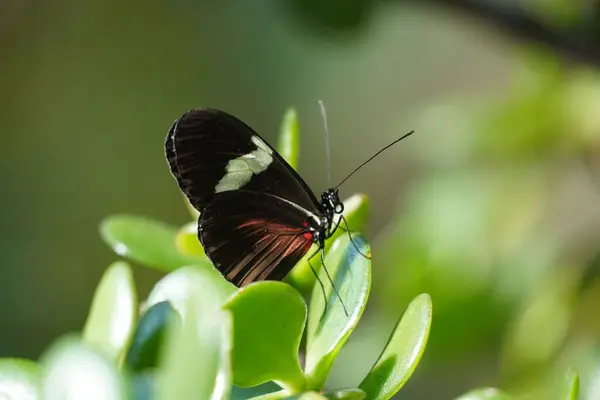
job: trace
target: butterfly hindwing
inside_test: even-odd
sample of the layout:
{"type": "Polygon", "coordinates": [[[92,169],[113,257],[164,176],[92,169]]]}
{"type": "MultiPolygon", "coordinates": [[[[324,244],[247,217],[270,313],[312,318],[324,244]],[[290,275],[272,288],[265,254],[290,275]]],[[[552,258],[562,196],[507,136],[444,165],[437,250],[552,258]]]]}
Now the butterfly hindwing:
{"type": "Polygon", "coordinates": [[[239,287],[255,281],[262,280],[281,280],[309,250],[313,242],[311,229],[319,225],[318,217],[298,206],[284,199],[267,193],[242,190],[222,192],[204,209],[199,218],[199,238],[207,254],[217,269],[230,281],[239,287]]]}
{"type": "Polygon", "coordinates": [[[319,213],[319,203],[307,185],[283,158],[250,127],[235,117],[222,111],[213,109],[200,109],[189,111],[176,121],[171,128],[167,137],[165,148],[171,171],[185,195],[189,198],[192,205],[201,212],[217,195],[228,191],[247,190],[271,194],[292,202],[313,213],[319,213]]]}

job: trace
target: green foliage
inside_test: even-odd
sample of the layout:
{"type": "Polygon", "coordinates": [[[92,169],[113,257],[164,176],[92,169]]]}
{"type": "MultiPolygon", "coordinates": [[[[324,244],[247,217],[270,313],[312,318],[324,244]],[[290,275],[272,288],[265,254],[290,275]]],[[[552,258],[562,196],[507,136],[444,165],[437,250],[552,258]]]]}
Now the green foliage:
{"type": "Polygon", "coordinates": [[[315,399],[319,399],[336,400],[340,399],[349,400],[361,400],[365,398],[365,393],[359,389],[353,388],[351,389],[341,389],[323,392],[319,393],[314,391],[307,392],[300,394],[288,397],[286,397],[286,400],[315,399]]]}
{"type": "Polygon", "coordinates": [[[121,373],[115,362],[105,355],[103,351],[93,347],[77,336],[70,335],[58,339],[42,357],[41,362],[41,369],[40,398],[46,400],[82,399],[94,397],[100,399],[123,400],[128,398],[129,391],[126,374],[121,373]]]}
{"type": "Polygon", "coordinates": [[[564,387],[564,391],[562,399],[567,400],[577,400],[579,397],[579,376],[574,370],[570,370],[566,377],[566,383],[564,387]]]}
{"type": "Polygon", "coordinates": [[[145,310],[141,316],[125,359],[125,363],[131,372],[141,372],[148,369],[157,368],[159,360],[159,354],[167,329],[171,322],[171,318],[180,318],[168,301],[163,301],[153,305],[145,310]]]}
{"type": "Polygon", "coordinates": [[[292,168],[297,169],[299,157],[299,143],[300,143],[298,122],[296,110],[293,108],[289,108],[284,115],[280,130],[277,148],[278,153],[287,161],[292,168]]]}
{"type": "Polygon", "coordinates": [[[24,399],[36,399],[39,397],[40,379],[40,373],[38,364],[32,361],[26,359],[10,358],[0,359],[0,393],[7,395],[10,398],[16,398],[17,395],[24,399]]]}
{"type": "Polygon", "coordinates": [[[306,320],[306,304],[298,292],[290,286],[280,282],[256,282],[241,289],[224,305],[224,309],[229,310],[235,323],[232,334],[234,350],[232,356],[234,383],[239,386],[255,386],[270,381],[278,382],[282,386],[294,391],[302,390],[305,386],[305,379],[298,358],[299,347],[306,320]]]}
{"type": "Polygon", "coordinates": [[[100,232],[102,237],[109,246],[118,254],[149,267],[155,268],[168,273],[182,266],[199,264],[208,265],[208,259],[183,253],[178,249],[176,238],[177,230],[161,222],[154,221],[144,217],[125,215],[118,215],[105,219],[101,225],[100,232]]]}
{"type": "MultiPolygon", "coordinates": [[[[337,297],[329,281],[324,269],[320,271],[319,278],[326,285],[325,296],[317,285],[313,291],[309,316],[307,338],[306,371],[312,381],[313,386],[320,389],[325,384],[325,380],[339,351],[356,326],[365,308],[371,284],[371,261],[358,253],[350,241],[349,236],[345,235],[334,242],[334,246],[325,259],[325,263],[341,298],[337,297]],[[349,315],[347,317],[342,306],[342,300],[349,315]]],[[[370,254],[370,249],[363,237],[354,234],[353,240],[362,254],[370,254]]]]}
{"type": "Polygon", "coordinates": [[[83,339],[89,343],[101,348],[112,360],[118,360],[126,348],[135,325],[137,309],[137,297],[130,267],[124,262],[116,262],[107,269],[96,290],[89,315],[83,330],[83,339]]]}
{"type": "MultiPolygon", "coordinates": [[[[156,390],[156,400],[180,399],[195,399],[227,398],[230,392],[231,378],[231,365],[230,361],[232,320],[230,315],[220,307],[223,301],[210,290],[197,290],[189,293],[182,305],[182,324],[172,324],[161,357],[161,364],[157,371],[156,390]]],[[[212,284],[210,276],[196,271],[190,271],[187,277],[198,287],[206,287],[212,284]]]]}
{"type": "Polygon", "coordinates": [[[187,224],[180,228],[176,235],[176,245],[179,251],[184,254],[192,256],[196,256],[201,257],[205,255],[204,250],[198,239],[198,233],[197,229],[198,223],[194,221],[187,224]]]}
{"type": "MultiPolygon", "coordinates": [[[[107,218],[101,225],[100,235],[119,256],[167,273],[153,288],[137,315],[137,297],[129,265],[122,260],[110,266],[100,281],[82,334],[59,338],[38,362],[16,359],[0,360],[0,391],[13,399],[25,392],[29,399],[182,399],[291,399],[384,400],[392,398],[406,383],[416,369],[426,349],[433,318],[432,300],[428,293],[415,293],[407,307],[392,306],[395,319],[403,312],[374,365],[354,387],[325,388],[341,349],[359,324],[369,298],[372,274],[370,245],[359,232],[364,229],[369,209],[368,198],[362,194],[345,199],[345,215],[352,233],[341,230],[327,243],[324,269],[315,258],[312,262],[324,289],[318,284],[307,259],[302,259],[285,282],[258,282],[239,289],[227,281],[211,264],[197,240],[195,220],[177,229],[144,217],[120,215],[107,218]],[[339,295],[334,292],[330,277],[339,295]]],[[[298,160],[299,136],[295,111],[289,110],[284,118],[279,144],[280,152],[295,168],[298,160]]],[[[463,394],[461,400],[507,399],[512,398],[491,387],[463,394]]],[[[531,300],[543,319],[557,304],[549,301],[545,291],[539,291],[531,300]]],[[[565,399],[576,399],[578,391],[578,376],[572,371],[564,384],[565,399]]],[[[552,345],[563,336],[558,334],[552,340],[552,345]]],[[[514,339],[515,346],[521,346],[521,340],[514,339]]],[[[569,316],[561,314],[560,324],[569,316]]],[[[522,329],[530,329],[532,325],[522,324],[522,329]]]]}
{"type": "Polygon", "coordinates": [[[426,294],[422,294],[413,300],[396,326],[385,348],[372,369],[359,386],[368,396],[370,400],[389,399],[406,383],[416,368],[423,354],[430,330],[432,319],[432,306],[430,297],[426,294]]]}
{"type": "Polygon", "coordinates": [[[456,400],[507,400],[511,399],[510,397],[498,390],[494,388],[479,388],[481,389],[476,389],[465,394],[457,398],[456,400]]]}
{"type": "MultiPolygon", "coordinates": [[[[410,143],[408,168],[418,164],[419,174],[411,174],[409,185],[404,186],[397,213],[373,244],[378,269],[386,269],[372,278],[377,289],[370,300],[380,314],[369,321],[373,326],[368,333],[381,331],[395,315],[399,306],[404,307],[419,293],[428,292],[434,304],[433,326],[416,386],[426,388],[429,382],[441,382],[437,391],[441,392],[457,383],[443,384],[450,369],[463,385],[498,383],[504,392],[518,398],[548,399],[560,391],[557,375],[574,366],[581,372],[582,398],[600,398],[589,394],[597,372],[600,325],[595,315],[600,295],[597,255],[597,232],[590,233],[584,199],[588,193],[591,214],[598,209],[598,134],[600,126],[597,109],[600,87],[597,71],[574,68],[558,61],[550,54],[528,50],[511,73],[513,81],[499,97],[483,100],[478,95],[471,101],[444,98],[418,115],[414,128],[417,134],[410,143]],[[583,216],[575,222],[575,214],[583,216]]],[[[374,348],[365,334],[362,353],[374,348]]],[[[344,378],[341,372],[334,383],[344,378]]]]}
{"type": "Polygon", "coordinates": [[[167,300],[180,314],[185,315],[185,303],[188,297],[199,291],[208,292],[221,303],[224,303],[226,299],[234,293],[236,289],[233,285],[224,279],[221,274],[212,267],[200,268],[197,266],[186,266],[178,269],[163,277],[154,287],[148,296],[145,306],[149,307],[153,305],[167,300]],[[205,282],[210,282],[210,285],[205,286],[200,280],[195,278],[199,274],[203,275],[205,282]]]}

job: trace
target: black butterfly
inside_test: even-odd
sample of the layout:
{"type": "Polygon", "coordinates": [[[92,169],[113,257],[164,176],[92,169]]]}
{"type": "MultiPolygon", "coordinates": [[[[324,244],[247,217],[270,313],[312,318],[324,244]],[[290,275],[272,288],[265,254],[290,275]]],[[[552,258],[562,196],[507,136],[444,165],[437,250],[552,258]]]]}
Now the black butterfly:
{"type": "Polygon", "coordinates": [[[207,255],[217,269],[231,282],[239,287],[261,280],[282,280],[315,243],[322,258],[325,241],[333,235],[343,220],[344,205],[339,198],[337,187],[323,192],[319,201],[305,182],[275,150],[251,128],[234,116],[216,109],[198,109],[185,112],[170,128],[165,144],[165,149],[170,169],[180,188],[200,214],[198,224],[198,237],[207,255]],[[334,221],[336,215],[340,215],[338,221],[334,221]]]}

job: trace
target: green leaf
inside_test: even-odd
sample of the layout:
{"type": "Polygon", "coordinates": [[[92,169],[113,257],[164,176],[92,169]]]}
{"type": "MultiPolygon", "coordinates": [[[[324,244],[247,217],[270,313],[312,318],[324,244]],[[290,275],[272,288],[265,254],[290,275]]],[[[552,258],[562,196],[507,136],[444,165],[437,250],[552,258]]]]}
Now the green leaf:
{"type": "Polygon", "coordinates": [[[232,357],[234,384],[244,387],[255,386],[268,381],[273,381],[294,393],[303,390],[306,381],[298,359],[298,352],[306,318],[306,305],[300,294],[290,286],[284,283],[275,281],[263,281],[250,284],[242,288],[223,306],[232,313],[233,318],[234,336],[233,357],[232,357]]]}
{"type": "Polygon", "coordinates": [[[378,400],[389,399],[399,391],[401,387],[405,384],[416,368],[425,349],[432,321],[432,308],[431,299],[428,294],[421,294],[410,303],[394,330],[382,353],[371,370],[359,386],[367,395],[367,399],[378,400]]]}
{"type": "Polygon", "coordinates": [[[144,373],[140,374],[137,374],[132,377],[132,400],[152,400],[154,391],[154,375],[150,373],[144,373]]]}
{"type": "Polygon", "coordinates": [[[577,278],[570,270],[562,268],[546,274],[541,282],[529,291],[528,297],[520,308],[515,314],[514,319],[506,335],[502,362],[509,373],[518,374],[527,371],[533,366],[550,362],[561,347],[568,336],[571,327],[570,324],[573,317],[577,286],[577,278]]]}
{"type": "Polygon", "coordinates": [[[307,392],[309,393],[305,393],[298,397],[299,400],[319,400],[326,399],[326,397],[316,392],[307,392]]]}
{"type": "Polygon", "coordinates": [[[117,254],[145,265],[162,271],[169,272],[183,266],[194,265],[213,266],[206,257],[193,256],[181,253],[177,247],[176,242],[177,230],[171,226],[143,217],[128,215],[117,215],[105,219],[101,225],[100,232],[103,239],[117,254]]]}
{"type": "Polygon", "coordinates": [[[297,114],[294,108],[289,108],[284,115],[280,130],[277,148],[278,153],[295,169],[297,170],[299,154],[299,132],[297,114]]]}
{"type": "MultiPolygon", "coordinates": [[[[350,231],[355,232],[361,232],[365,228],[370,209],[370,205],[368,197],[363,194],[356,194],[344,200],[344,210],[343,214],[347,221],[350,231]]],[[[288,275],[285,280],[288,283],[304,294],[310,293],[316,282],[316,278],[309,265],[308,258],[314,252],[313,247],[305,256],[288,275]]],[[[327,254],[336,239],[342,236],[348,236],[348,232],[341,229],[346,228],[342,222],[341,226],[332,237],[325,242],[325,250],[327,254]]],[[[312,261],[313,267],[318,272],[320,268],[320,263],[315,257],[312,261]]]]}
{"type": "Polygon", "coordinates": [[[188,211],[192,217],[193,220],[197,221],[199,217],[200,213],[190,202],[188,198],[182,193],[182,197],[186,207],[188,211]]]}
{"type": "Polygon", "coordinates": [[[43,370],[42,375],[41,391],[43,400],[82,400],[99,399],[124,400],[128,398],[128,390],[126,382],[117,369],[116,365],[103,354],[95,350],[77,337],[70,335],[58,340],[42,357],[43,370]]]}
{"type": "Polygon", "coordinates": [[[170,324],[166,342],[161,356],[161,369],[156,378],[156,400],[189,399],[215,399],[228,398],[231,385],[230,353],[231,349],[231,320],[229,314],[221,309],[222,300],[218,291],[211,289],[212,279],[199,270],[189,271],[188,278],[194,287],[204,289],[189,292],[183,300],[182,309],[183,323],[170,324]]]}
{"type": "Polygon", "coordinates": [[[460,396],[455,400],[510,400],[511,398],[499,390],[495,388],[478,388],[460,396]]]}
{"type": "Polygon", "coordinates": [[[579,376],[576,371],[570,370],[567,374],[566,380],[567,380],[565,389],[563,397],[566,400],[577,400],[579,396],[579,376]]]}
{"type": "Polygon", "coordinates": [[[172,272],[161,279],[154,287],[148,297],[145,307],[149,307],[155,304],[168,300],[172,307],[182,315],[184,315],[186,299],[196,292],[210,292],[210,295],[216,299],[222,304],[235,292],[237,288],[229,282],[217,271],[213,268],[182,267],[177,270],[172,272]]]}
{"type": "Polygon", "coordinates": [[[321,394],[317,392],[313,391],[308,391],[310,392],[305,392],[300,394],[289,397],[285,397],[285,400],[327,400],[327,398],[321,394]]]}
{"type": "Polygon", "coordinates": [[[176,245],[179,251],[184,254],[192,256],[206,257],[204,250],[198,238],[198,222],[190,222],[182,227],[177,233],[176,238],[176,245]]]}
{"type": "Polygon", "coordinates": [[[38,390],[40,377],[38,364],[31,360],[16,358],[5,358],[0,360],[0,398],[11,400],[37,400],[39,397],[39,392],[38,390]]]}
{"type": "MultiPolygon", "coordinates": [[[[283,389],[278,391],[269,393],[254,397],[251,398],[251,400],[281,400],[289,398],[289,394],[288,390],[283,389]]],[[[232,400],[236,400],[233,397],[232,400]]]]}
{"type": "Polygon", "coordinates": [[[327,391],[321,394],[325,397],[330,400],[363,400],[365,397],[365,393],[361,390],[357,388],[348,388],[346,389],[340,389],[327,391]]]}
{"type": "Polygon", "coordinates": [[[100,348],[113,360],[118,360],[123,353],[130,339],[134,326],[137,314],[137,297],[131,270],[128,264],[124,262],[115,262],[105,272],[96,290],[91,307],[83,332],[83,337],[85,341],[100,348]]]}
{"type": "MultiPolygon", "coordinates": [[[[347,234],[336,240],[325,259],[325,265],[350,315],[346,317],[339,298],[335,294],[324,270],[320,270],[319,277],[326,289],[327,309],[321,286],[316,284],[313,290],[309,314],[307,339],[306,371],[311,381],[311,388],[318,389],[322,388],[332,365],[342,346],[356,326],[365,307],[369,293],[371,281],[371,260],[359,254],[347,234]]],[[[354,243],[363,254],[370,254],[370,248],[362,235],[355,234],[353,238],[354,243]]]]}
{"type": "Polygon", "coordinates": [[[245,387],[245,388],[233,385],[231,392],[231,400],[242,400],[269,395],[281,391],[281,388],[275,383],[271,381],[257,386],[251,387],[245,387]]]}
{"type": "Polygon", "coordinates": [[[348,388],[346,389],[339,389],[322,392],[318,393],[314,391],[310,391],[298,394],[288,397],[273,397],[276,398],[285,398],[286,400],[315,399],[340,400],[362,400],[365,398],[365,394],[362,390],[355,388],[348,388]]]}
{"type": "Polygon", "coordinates": [[[141,317],[135,332],[130,346],[125,359],[125,363],[132,372],[139,372],[146,369],[155,368],[158,364],[158,358],[163,345],[168,326],[173,322],[173,318],[178,318],[178,315],[168,301],[163,301],[152,305],[147,309],[141,317]]]}

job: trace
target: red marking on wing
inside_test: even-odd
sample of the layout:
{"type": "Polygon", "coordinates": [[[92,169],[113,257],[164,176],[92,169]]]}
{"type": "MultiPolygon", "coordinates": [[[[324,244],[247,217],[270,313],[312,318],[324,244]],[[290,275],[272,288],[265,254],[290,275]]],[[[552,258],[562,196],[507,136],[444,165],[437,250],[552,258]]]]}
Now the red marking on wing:
{"type": "Polygon", "coordinates": [[[313,242],[313,234],[310,232],[305,232],[303,235],[304,239],[306,240],[305,247],[305,251],[309,251],[308,250],[311,246],[313,242]]]}
{"type": "Polygon", "coordinates": [[[275,221],[256,218],[258,219],[250,219],[239,225],[237,229],[249,229],[257,233],[263,233],[269,235],[273,234],[280,235],[298,234],[302,233],[304,229],[293,227],[279,223],[275,221]]]}
{"type": "Polygon", "coordinates": [[[246,235],[257,238],[254,248],[254,252],[243,258],[233,270],[228,273],[230,277],[236,276],[249,263],[256,265],[264,264],[266,268],[252,268],[240,279],[241,287],[246,283],[264,279],[270,275],[284,259],[296,255],[301,256],[308,251],[313,241],[313,234],[305,229],[282,224],[278,222],[270,220],[257,218],[248,220],[238,226],[238,229],[245,230],[246,235]]]}
{"type": "MultiPolygon", "coordinates": [[[[305,247],[305,251],[309,251],[307,250],[311,247],[314,237],[313,233],[309,231],[305,231],[303,234],[305,241],[306,239],[305,247]]],[[[308,222],[307,221],[303,221],[302,224],[303,227],[308,228],[309,226],[308,222]]]]}
{"type": "Polygon", "coordinates": [[[280,236],[274,241],[270,254],[266,256],[272,258],[271,262],[268,267],[265,268],[261,271],[256,270],[243,279],[250,279],[250,281],[266,279],[277,267],[282,260],[297,253],[305,253],[312,242],[306,241],[303,235],[298,235],[296,236],[280,236]],[[306,248],[306,244],[310,245],[306,248]]]}
{"type": "Polygon", "coordinates": [[[247,220],[238,226],[240,228],[246,228],[251,227],[262,226],[266,224],[267,220],[263,219],[251,219],[247,220]]]}

